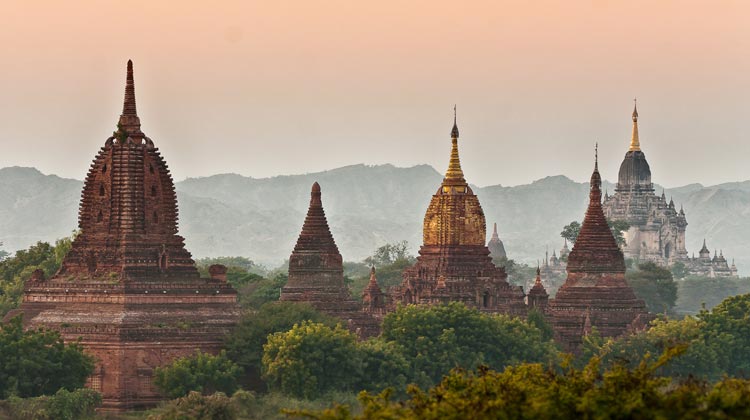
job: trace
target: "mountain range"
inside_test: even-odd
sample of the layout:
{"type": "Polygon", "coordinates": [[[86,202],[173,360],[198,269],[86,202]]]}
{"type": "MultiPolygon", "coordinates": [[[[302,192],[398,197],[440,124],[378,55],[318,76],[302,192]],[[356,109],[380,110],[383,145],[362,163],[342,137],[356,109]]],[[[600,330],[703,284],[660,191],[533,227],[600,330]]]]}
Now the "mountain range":
{"type": "MultiPolygon", "coordinates": [[[[176,183],[180,220],[180,234],[185,237],[187,246],[196,258],[215,256],[245,256],[270,267],[280,265],[290,254],[302,225],[308,205],[311,184],[317,180],[321,185],[324,205],[333,234],[346,261],[359,261],[370,255],[378,246],[391,242],[407,240],[415,253],[421,242],[422,219],[430,199],[439,186],[442,175],[429,165],[402,168],[386,165],[373,166],[358,164],[311,174],[289,175],[258,179],[234,174],[222,174],[199,178],[190,178],[176,183]]],[[[559,234],[563,226],[574,220],[582,220],[588,202],[588,184],[576,182],[562,175],[547,177],[525,185],[472,187],[479,198],[485,213],[489,231],[495,221],[510,258],[532,264],[563,245],[559,234]]],[[[50,241],[70,235],[77,225],[77,214],[82,181],[44,174],[33,168],[10,167],[0,169],[0,240],[7,252],[25,248],[39,240],[50,241]]],[[[683,205],[687,216],[687,246],[689,252],[698,251],[705,237],[710,249],[721,249],[729,260],[735,259],[742,276],[750,269],[750,255],[743,254],[750,234],[750,180],[710,186],[695,184],[664,190],[667,197],[673,197],[677,206],[683,205]]],[[[613,191],[613,184],[605,181],[602,187],[613,191]]]]}

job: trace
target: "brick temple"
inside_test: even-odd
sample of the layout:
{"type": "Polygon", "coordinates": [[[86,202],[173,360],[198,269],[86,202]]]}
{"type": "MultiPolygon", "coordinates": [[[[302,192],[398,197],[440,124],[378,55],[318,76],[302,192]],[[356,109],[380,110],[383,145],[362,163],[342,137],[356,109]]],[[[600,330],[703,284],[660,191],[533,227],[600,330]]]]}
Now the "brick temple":
{"type": "Polygon", "coordinates": [[[104,410],[123,410],[152,406],[162,399],[153,386],[153,370],[177,357],[191,355],[197,350],[217,353],[222,347],[224,338],[239,316],[235,291],[226,281],[226,267],[211,266],[211,278],[201,278],[182,238],[177,233],[178,210],[174,186],[168,167],[152,140],[142,132],[136,109],[132,62],[128,61],[123,111],[115,131],[93,160],[84,184],[79,214],[79,232],[58,272],[47,280],[39,270],[25,285],[23,300],[19,309],[9,314],[8,318],[22,312],[26,327],[47,327],[59,330],[67,342],[80,339],[86,351],[96,357],[96,369],[88,385],[102,394],[104,410]]]}
{"type": "Polygon", "coordinates": [[[645,327],[652,318],[648,313],[644,302],[637,298],[633,290],[626,282],[624,257],[608,225],[602,209],[601,179],[597,161],[590,182],[590,202],[577,239],[568,257],[567,268],[567,278],[548,307],[548,313],[551,319],[556,340],[565,351],[578,352],[584,336],[592,332],[594,327],[602,337],[616,337],[633,330],[645,327]]]}
{"type": "Polygon", "coordinates": [[[486,221],[480,202],[465,179],[460,163],[458,147],[459,131],[454,117],[454,124],[451,132],[452,148],[448,170],[439,188],[432,198],[424,218],[423,227],[423,241],[416,264],[404,270],[402,284],[389,291],[390,305],[415,303],[429,304],[459,301],[483,311],[523,315],[527,312],[522,287],[510,285],[507,281],[507,275],[504,269],[493,264],[486,242],[486,221]]]}
{"type": "Polygon", "coordinates": [[[373,336],[379,334],[379,324],[370,314],[362,310],[362,305],[354,300],[349,290],[344,283],[343,260],[329,227],[322,204],[320,185],[316,181],[312,187],[309,208],[299,237],[289,260],[288,283],[282,288],[280,301],[307,302],[320,311],[345,321],[347,326],[361,337],[373,336]]]}

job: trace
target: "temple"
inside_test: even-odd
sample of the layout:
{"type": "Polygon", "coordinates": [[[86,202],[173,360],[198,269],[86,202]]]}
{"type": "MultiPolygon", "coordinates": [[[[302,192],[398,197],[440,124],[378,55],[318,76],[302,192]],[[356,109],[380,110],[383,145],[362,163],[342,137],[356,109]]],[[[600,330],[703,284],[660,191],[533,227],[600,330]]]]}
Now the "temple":
{"type": "Polygon", "coordinates": [[[320,186],[316,181],[312,187],[309,208],[299,237],[289,260],[289,274],[287,284],[282,288],[280,301],[307,302],[320,311],[343,320],[350,329],[361,337],[367,337],[379,334],[379,324],[375,319],[362,309],[360,304],[353,299],[349,290],[344,283],[343,260],[329,228],[322,203],[320,186]]]}
{"type": "Polygon", "coordinates": [[[483,311],[522,315],[526,313],[525,296],[521,287],[508,284],[505,269],[494,266],[486,242],[486,223],[484,214],[478,199],[466,181],[460,163],[458,148],[459,133],[454,114],[454,124],[451,132],[452,146],[449,166],[441,185],[433,196],[425,215],[423,225],[423,241],[416,264],[404,270],[402,283],[389,291],[390,305],[415,303],[420,304],[433,304],[451,301],[459,301],[483,311]]]}
{"type": "Polygon", "coordinates": [[[102,394],[104,410],[123,410],[152,406],[162,399],[152,384],[153,370],[177,357],[188,356],[196,351],[217,352],[222,348],[225,336],[236,323],[239,316],[235,291],[226,281],[226,268],[219,265],[210,267],[211,278],[201,278],[177,230],[178,210],[173,182],[167,165],[152,141],[142,131],[136,108],[132,62],[128,61],[123,111],[116,130],[107,140],[91,164],[83,189],[79,214],[79,231],[58,272],[47,280],[41,272],[36,272],[24,286],[23,300],[19,309],[8,314],[7,319],[21,313],[26,327],[33,328],[42,326],[59,330],[66,342],[74,342],[80,338],[85,350],[97,359],[96,370],[87,385],[102,394]]]}
{"type": "Polygon", "coordinates": [[[566,352],[579,352],[583,337],[595,328],[602,337],[617,337],[638,326],[646,325],[651,318],[646,310],[645,303],[636,297],[632,289],[625,280],[625,264],[623,255],[608,225],[602,209],[601,200],[601,180],[597,161],[590,182],[589,205],[577,239],[568,257],[567,268],[567,278],[549,304],[549,314],[551,318],[556,340],[566,352]]]}
{"type": "Polygon", "coordinates": [[[643,261],[651,261],[663,266],[670,266],[676,263],[684,264],[688,273],[695,275],[714,277],[737,277],[736,266],[734,271],[723,257],[711,258],[710,253],[703,255],[707,249],[701,250],[701,257],[689,257],[685,241],[687,222],[685,212],[681,205],[679,211],[672,199],[667,200],[666,194],[656,195],[652,184],[650,167],[641,148],[638,125],[639,113],[635,105],[632,115],[632,132],[629,148],[620,167],[615,193],[611,196],[605,194],[602,206],[607,219],[626,221],[631,227],[623,234],[626,242],[622,249],[625,257],[643,261]]]}
{"type": "Polygon", "coordinates": [[[494,223],[493,228],[493,233],[490,240],[487,244],[487,246],[490,252],[490,257],[494,260],[508,258],[503,243],[500,239],[497,230],[497,223],[494,223]]]}

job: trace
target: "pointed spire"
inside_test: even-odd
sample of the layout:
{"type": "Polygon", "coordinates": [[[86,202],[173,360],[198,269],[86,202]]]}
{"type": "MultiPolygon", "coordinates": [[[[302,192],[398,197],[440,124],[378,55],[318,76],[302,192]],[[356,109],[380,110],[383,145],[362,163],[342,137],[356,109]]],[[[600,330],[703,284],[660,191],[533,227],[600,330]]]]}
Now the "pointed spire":
{"type": "Polygon", "coordinates": [[[320,186],[316,181],[312,186],[308,211],[299,237],[294,249],[296,251],[311,251],[338,254],[339,252],[332,235],[326,218],[322,203],[320,186]]]}
{"type": "Polygon", "coordinates": [[[133,65],[132,60],[128,60],[127,66],[126,85],[123,106],[123,110],[118,123],[118,130],[115,136],[123,140],[129,137],[136,139],[144,138],[141,128],[140,120],[137,114],[136,106],[134,82],[133,65]]]}
{"type": "Polygon", "coordinates": [[[454,125],[451,133],[452,145],[450,160],[443,182],[443,191],[444,193],[453,191],[462,193],[466,193],[466,188],[456,188],[452,189],[448,187],[464,187],[468,186],[465,179],[460,163],[458,148],[458,139],[459,135],[456,120],[455,105],[454,107],[454,125]]]}
{"type": "Polygon", "coordinates": [[[609,273],[624,273],[625,268],[623,255],[607,223],[601,204],[601,177],[598,171],[598,166],[595,162],[595,167],[591,176],[589,204],[577,239],[568,257],[567,273],[584,273],[588,274],[609,273]]]}
{"type": "Polygon", "coordinates": [[[459,131],[457,125],[457,115],[456,106],[454,103],[454,122],[451,133],[451,138],[454,139],[458,139],[459,137],[459,131]]]}
{"type": "Polygon", "coordinates": [[[495,223],[494,222],[493,229],[492,239],[499,239],[499,236],[497,230],[497,223],[495,223]]]}
{"type": "Polygon", "coordinates": [[[125,94],[122,115],[137,115],[136,108],[134,85],[133,65],[132,60],[128,60],[127,65],[126,85],[125,90],[125,94]]]}
{"type": "Polygon", "coordinates": [[[632,115],[633,124],[631,140],[629,151],[641,151],[640,147],[638,127],[638,121],[637,102],[634,98],[634,109],[632,115]]]}

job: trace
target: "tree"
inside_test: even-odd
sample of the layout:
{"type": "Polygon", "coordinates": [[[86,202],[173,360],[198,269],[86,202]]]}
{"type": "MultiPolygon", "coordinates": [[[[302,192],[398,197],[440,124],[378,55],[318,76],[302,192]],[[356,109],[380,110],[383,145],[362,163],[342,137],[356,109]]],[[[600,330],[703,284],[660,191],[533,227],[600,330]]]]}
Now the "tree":
{"type": "Polygon", "coordinates": [[[222,393],[217,393],[207,396],[195,391],[191,391],[185,396],[175,400],[171,401],[163,408],[163,412],[148,416],[148,420],[234,420],[238,418],[237,413],[237,409],[234,403],[234,397],[230,398],[222,393]]]}
{"type": "Polygon", "coordinates": [[[265,303],[257,312],[245,312],[241,317],[238,324],[229,336],[226,343],[227,353],[230,359],[245,370],[245,385],[251,385],[259,380],[262,365],[263,349],[269,335],[274,333],[287,331],[297,324],[307,320],[331,326],[335,325],[340,321],[316,311],[310,304],[291,302],[276,302],[265,303]]]}
{"type": "Polygon", "coordinates": [[[37,268],[43,270],[46,276],[51,276],[58,270],[72,243],[72,238],[64,238],[56,241],[55,246],[45,242],[39,242],[26,250],[20,250],[12,257],[0,261],[0,318],[20,304],[24,283],[37,268]]]}
{"type": "Polygon", "coordinates": [[[698,316],[705,324],[704,331],[706,342],[712,344],[719,354],[719,364],[724,372],[730,375],[741,376],[745,377],[750,376],[750,294],[746,294],[728,298],[710,311],[702,310],[698,316]]]}
{"type": "Polygon", "coordinates": [[[407,401],[395,401],[387,390],[379,395],[359,394],[363,413],[354,415],[348,406],[340,405],[321,411],[293,411],[289,414],[320,420],[405,419],[435,420],[442,419],[632,419],[706,419],[750,418],[750,380],[725,379],[713,386],[697,381],[674,383],[655,372],[685,349],[675,348],[668,350],[655,360],[648,356],[633,368],[620,363],[603,369],[595,356],[583,369],[576,369],[563,365],[556,368],[547,368],[539,364],[523,364],[506,368],[502,373],[483,367],[474,372],[455,369],[436,386],[428,390],[413,388],[407,401]]]}
{"type": "Polygon", "coordinates": [[[364,262],[369,265],[383,266],[388,265],[400,260],[407,260],[413,263],[414,257],[408,253],[408,243],[406,240],[395,243],[386,244],[376,249],[372,256],[366,258],[364,262]]]}
{"type": "Polygon", "coordinates": [[[694,377],[704,380],[718,380],[722,374],[719,364],[719,353],[713,343],[706,341],[704,331],[705,323],[693,317],[686,317],[681,320],[654,320],[648,330],[605,341],[593,354],[601,359],[604,366],[609,366],[623,362],[634,369],[648,354],[660,354],[670,348],[681,346],[686,347],[684,352],[672,358],[657,370],[658,374],[682,380],[694,377]]]}
{"type": "Polygon", "coordinates": [[[263,377],[268,383],[270,388],[292,396],[312,399],[333,390],[353,390],[360,375],[361,361],[357,347],[357,337],[339,325],[333,328],[323,324],[306,321],[292,327],[289,331],[274,333],[268,337],[268,341],[264,346],[263,361],[263,377]]]}
{"type": "Polygon", "coordinates": [[[361,368],[359,378],[356,384],[356,389],[372,392],[380,392],[387,388],[392,388],[396,393],[403,394],[410,377],[410,366],[403,354],[403,350],[393,342],[388,342],[382,339],[378,338],[358,343],[358,351],[361,357],[361,368]]]}
{"type": "MultiPolygon", "coordinates": [[[[4,259],[10,255],[7,251],[0,249],[0,261],[4,260],[4,259]]],[[[0,247],[4,246],[3,245],[3,243],[1,240],[0,242],[0,247]]]]}
{"type": "Polygon", "coordinates": [[[404,356],[410,364],[412,380],[423,385],[430,385],[436,383],[455,366],[471,369],[483,364],[498,369],[518,362],[547,362],[556,355],[556,349],[551,342],[542,338],[542,332],[534,326],[520,319],[502,315],[483,314],[460,303],[455,302],[444,305],[410,305],[400,308],[384,317],[382,338],[387,341],[391,341],[403,349],[404,356]]]}
{"type": "Polygon", "coordinates": [[[672,265],[671,270],[674,278],[677,279],[682,279],[689,275],[689,271],[686,266],[683,262],[677,261],[672,265]]]}
{"type": "Polygon", "coordinates": [[[626,241],[624,237],[623,232],[627,231],[630,227],[630,225],[627,221],[619,220],[609,220],[608,218],[607,223],[619,247],[623,247],[626,245],[626,241]]]}
{"type": "Polygon", "coordinates": [[[226,357],[226,351],[222,351],[217,355],[197,351],[193,356],[178,358],[166,365],[155,369],[155,377],[154,384],[166,395],[172,398],[182,397],[193,391],[208,395],[218,392],[222,392],[226,394],[231,394],[238,389],[238,381],[242,369],[226,357]]]}
{"type": "Polygon", "coordinates": [[[649,311],[653,313],[671,312],[676,303],[677,297],[677,286],[670,271],[652,262],[647,262],[638,265],[638,269],[634,271],[628,271],[626,274],[626,280],[639,298],[644,300],[649,311]]]}
{"type": "MultiPolygon", "coordinates": [[[[72,420],[95,419],[95,409],[102,403],[102,396],[97,392],[91,389],[83,388],[71,392],[61,387],[54,395],[29,398],[20,398],[12,395],[6,402],[10,418],[17,419],[52,420],[72,420]]],[[[2,417],[2,410],[0,410],[0,417],[2,417]]]]}
{"type": "Polygon", "coordinates": [[[577,221],[573,221],[564,227],[560,235],[572,244],[574,244],[580,232],[581,224],[577,221]]]}
{"type": "Polygon", "coordinates": [[[82,387],[94,368],[94,359],[84,353],[82,347],[79,343],[65,344],[57,331],[41,329],[24,331],[21,316],[16,316],[7,323],[0,325],[0,398],[16,395],[22,397],[28,397],[53,394],[61,388],[72,390],[82,387]]]}

